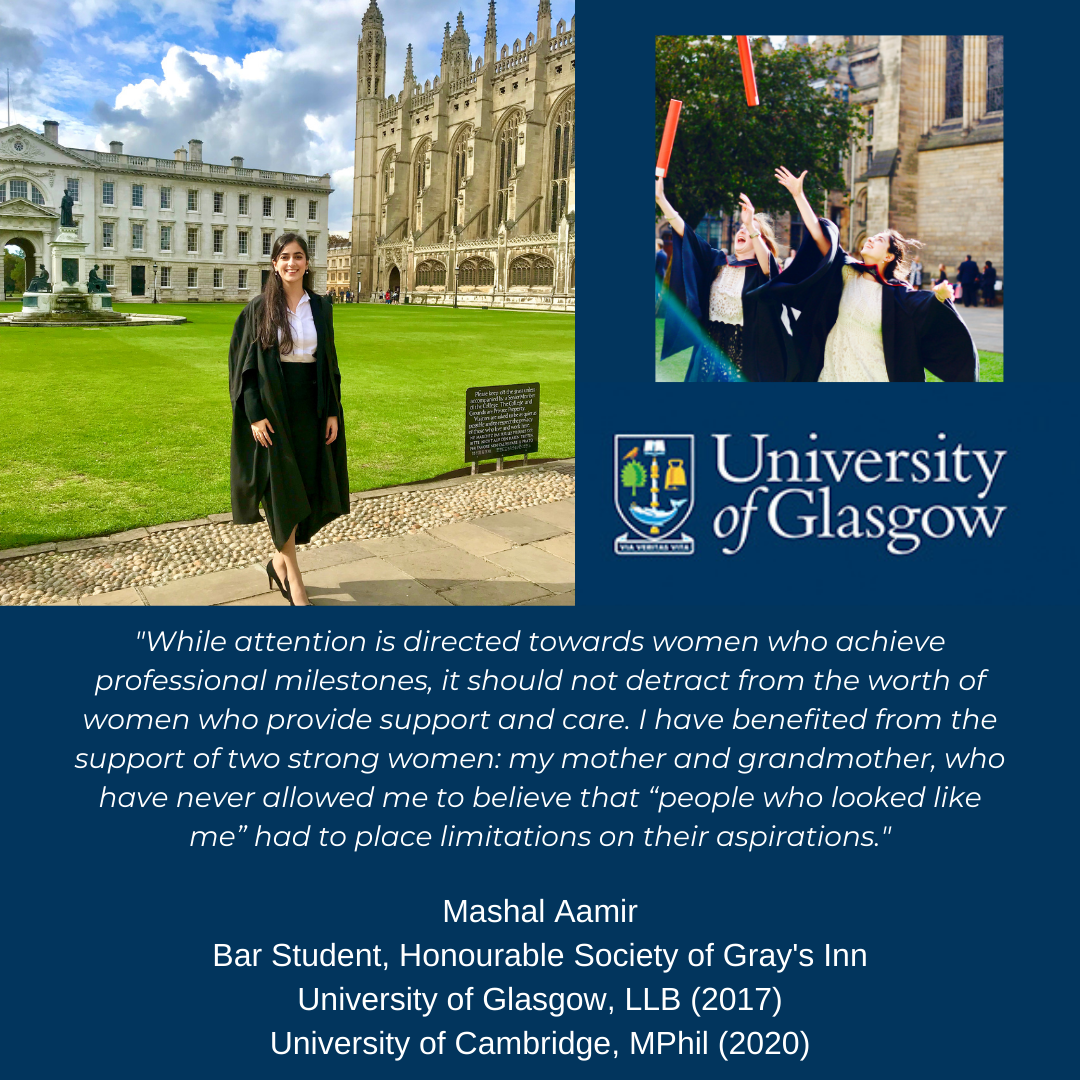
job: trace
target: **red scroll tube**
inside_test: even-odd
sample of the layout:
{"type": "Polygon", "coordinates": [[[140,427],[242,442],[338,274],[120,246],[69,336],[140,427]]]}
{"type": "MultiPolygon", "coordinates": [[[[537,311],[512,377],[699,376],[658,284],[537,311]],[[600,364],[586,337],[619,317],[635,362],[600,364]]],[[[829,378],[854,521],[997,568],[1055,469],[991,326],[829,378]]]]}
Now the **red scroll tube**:
{"type": "Polygon", "coordinates": [[[745,92],[748,106],[752,107],[760,105],[757,89],[750,44],[748,36],[737,36],[738,47],[745,92]]]}
{"type": "Polygon", "coordinates": [[[681,101],[673,99],[670,101],[656,167],[656,177],[666,177],[674,140],[682,105],[681,101]]]}

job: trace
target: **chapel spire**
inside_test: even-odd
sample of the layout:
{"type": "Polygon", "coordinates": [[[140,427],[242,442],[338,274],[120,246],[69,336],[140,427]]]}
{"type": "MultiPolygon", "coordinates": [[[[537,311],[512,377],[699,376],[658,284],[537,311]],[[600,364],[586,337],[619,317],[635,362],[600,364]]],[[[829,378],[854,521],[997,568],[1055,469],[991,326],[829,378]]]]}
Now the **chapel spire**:
{"type": "Polygon", "coordinates": [[[494,63],[496,57],[497,43],[495,0],[489,0],[489,7],[487,24],[484,42],[484,66],[494,63]]]}
{"type": "Polygon", "coordinates": [[[551,37],[551,11],[550,0],[539,0],[539,5],[537,19],[537,37],[539,42],[547,42],[551,37]]]}

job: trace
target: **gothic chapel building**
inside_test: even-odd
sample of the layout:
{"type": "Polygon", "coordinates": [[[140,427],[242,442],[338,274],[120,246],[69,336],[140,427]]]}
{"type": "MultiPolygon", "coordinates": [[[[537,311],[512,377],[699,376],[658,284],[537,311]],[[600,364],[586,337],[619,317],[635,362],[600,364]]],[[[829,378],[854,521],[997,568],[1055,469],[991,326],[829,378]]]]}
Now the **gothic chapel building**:
{"type": "Polygon", "coordinates": [[[373,0],[363,18],[358,48],[357,99],[352,228],[352,280],[362,298],[397,293],[404,302],[574,311],[575,284],[574,197],[575,173],[574,20],[551,27],[550,0],[540,0],[536,31],[510,45],[497,46],[494,0],[490,1],[482,56],[473,57],[461,12],[454,32],[446,23],[439,74],[421,84],[414,75],[411,44],[408,49],[401,93],[386,93],[384,18],[373,0]]]}

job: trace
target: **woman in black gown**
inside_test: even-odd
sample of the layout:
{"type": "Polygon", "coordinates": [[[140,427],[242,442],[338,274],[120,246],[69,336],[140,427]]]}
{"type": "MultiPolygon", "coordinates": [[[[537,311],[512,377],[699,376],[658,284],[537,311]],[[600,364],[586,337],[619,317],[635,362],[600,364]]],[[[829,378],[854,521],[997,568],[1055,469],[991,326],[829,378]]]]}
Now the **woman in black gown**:
{"type": "Polygon", "coordinates": [[[866,240],[857,258],[842,249],[836,224],[816,216],[803,190],[806,171],[797,176],[784,167],[776,169],[777,180],[793,197],[807,231],[794,261],[781,277],[762,286],[755,299],[763,303],[784,304],[800,313],[794,327],[794,343],[800,355],[801,380],[825,382],[924,382],[927,369],[941,381],[978,381],[978,356],[971,335],[953,305],[951,285],[942,281],[930,291],[914,290],[907,283],[906,266],[921,244],[891,228],[866,240]]]}
{"type": "Polygon", "coordinates": [[[250,301],[237,320],[230,345],[230,393],[233,412],[231,474],[233,518],[238,524],[260,521],[258,508],[261,501],[277,552],[266,568],[271,585],[276,584],[290,604],[306,606],[309,602],[296,559],[296,543],[307,543],[322,525],[349,510],[349,490],[338,362],[334,343],[332,305],[310,289],[309,251],[302,236],[286,232],[273,244],[272,268],[261,295],[250,301]]]}
{"type": "Polygon", "coordinates": [[[742,225],[735,237],[733,259],[700,239],[666,199],[662,177],[656,179],[656,201],[673,230],[673,250],[670,275],[670,295],[679,303],[666,309],[662,358],[693,346],[692,358],[684,380],[691,382],[744,381],[781,381],[795,377],[790,367],[793,356],[779,308],[757,302],[748,295],[780,274],[773,231],[764,215],[756,213],[746,194],[740,195],[742,225]]]}

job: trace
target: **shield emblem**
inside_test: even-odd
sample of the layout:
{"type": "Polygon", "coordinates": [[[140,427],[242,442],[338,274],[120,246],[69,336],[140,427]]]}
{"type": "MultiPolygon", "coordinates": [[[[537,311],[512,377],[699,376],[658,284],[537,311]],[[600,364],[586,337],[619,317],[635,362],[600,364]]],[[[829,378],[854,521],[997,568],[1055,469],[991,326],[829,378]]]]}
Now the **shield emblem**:
{"type": "Polygon", "coordinates": [[[694,437],[690,435],[617,435],[614,441],[614,499],[619,516],[630,531],[616,540],[616,551],[621,554],[690,554],[693,550],[693,539],[679,532],[692,512],[694,501],[694,437]]]}

